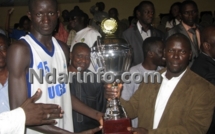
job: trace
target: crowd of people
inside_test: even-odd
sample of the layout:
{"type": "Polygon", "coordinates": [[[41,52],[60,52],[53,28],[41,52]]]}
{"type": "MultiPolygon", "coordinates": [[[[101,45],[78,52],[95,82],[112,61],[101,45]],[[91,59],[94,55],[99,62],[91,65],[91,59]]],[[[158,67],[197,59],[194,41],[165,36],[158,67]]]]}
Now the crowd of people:
{"type": "Polygon", "coordinates": [[[106,101],[111,98],[118,97],[128,116],[132,121],[132,126],[127,128],[130,132],[138,134],[214,134],[215,132],[215,60],[215,26],[203,27],[197,23],[198,17],[198,6],[194,1],[190,0],[173,3],[170,9],[170,17],[166,24],[166,32],[164,33],[155,27],[152,26],[155,10],[154,4],[150,1],[142,1],[134,9],[134,17],[129,25],[118,18],[119,13],[116,8],[112,8],[106,13],[104,2],[98,2],[89,9],[93,16],[92,19],[76,5],[70,12],[66,10],[62,11],[62,21],[59,19],[60,15],[57,0],[29,0],[28,6],[29,10],[27,16],[20,17],[19,28],[9,29],[11,12],[13,11],[8,12],[7,24],[4,31],[0,31],[0,125],[0,133],[28,134],[51,133],[62,134],[81,133],[85,134],[92,133],[102,134],[103,116],[106,109],[106,101]],[[132,48],[133,53],[130,71],[130,73],[160,72],[162,78],[161,83],[156,82],[142,83],[138,84],[133,81],[130,83],[119,84],[117,88],[112,88],[111,84],[107,84],[96,82],[96,76],[92,77],[95,79],[92,84],[88,79],[86,83],[80,82],[77,77],[73,77],[71,83],[65,83],[59,82],[60,76],[56,76],[57,81],[53,82],[46,81],[46,75],[54,72],[57,74],[61,73],[66,74],[80,72],[83,78],[83,72],[96,72],[91,63],[91,48],[97,40],[98,36],[105,36],[100,26],[103,18],[114,18],[119,25],[115,34],[119,38],[123,38],[132,48]],[[38,74],[42,74],[43,78],[43,82],[37,81],[36,75],[32,84],[29,79],[29,69],[33,69],[38,74]]]}

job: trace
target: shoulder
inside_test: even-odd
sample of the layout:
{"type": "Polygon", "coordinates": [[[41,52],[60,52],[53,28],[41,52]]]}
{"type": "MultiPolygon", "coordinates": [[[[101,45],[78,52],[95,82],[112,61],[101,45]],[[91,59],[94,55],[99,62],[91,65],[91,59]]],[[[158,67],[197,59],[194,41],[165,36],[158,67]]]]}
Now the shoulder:
{"type": "Polygon", "coordinates": [[[69,50],[68,44],[67,46],[64,42],[63,42],[59,40],[56,39],[59,44],[63,50],[66,49],[64,50],[69,50]]]}
{"type": "Polygon", "coordinates": [[[21,71],[19,70],[23,71],[21,70],[26,69],[30,66],[31,58],[31,50],[29,45],[24,40],[21,40],[17,41],[13,42],[13,43],[9,48],[7,54],[8,55],[10,55],[7,58],[7,66],[10,72],[11,73],[15,71],[21,71]]]}
{"type": "Polygon", "coordinates": [[[186,77],[182,80],[187,81],[189,78],[190,84],[189,82],[189,86],[193,88],[193,90],[197,90],[197,92],[204,92],[208,90],[208,91],[212,89],[211,88],[212,86],[214,91],[213,92],[215,91],[215,87],[209,82],[200,76],[189,69],[187,71],[189,72],[185,74],[189,77],[186,77]]]}
{"type": "Polygon", "coordinates": [[[127,33],[138,30],[137,26],[133,24],[134,25],[131,25],[128,29],[123,32],[126,33],[127,33]]]}
{"type": "Polygon", "coordinates": [[[138,69],[142,67],[143,69],[142,64],[142,63],[139,64],[134,66],[130,68],[130,72],[140,72],[137,70],[140,70],[138,69]]]}
{"type": "Polygon", "coordinates": [[[157,34],[162,37],[164,34],[163,32],[156,28],[155,29],[153,26],[151,30],[157,34]]]}
{"type": "Polygon", "coordinates": [[[12,53],[17,52],[22,52],[24,54],[30,54],[30,48],[27,42],[23,40],[17,40],[19,41],[14,41],[10,47],[9,48],[8,53],[14,52],[12,53]]]}
{"type": "Polygon", "coordinates": [[[93,28],[95,27],[89,26],[85,28],[85,31],[89,31],[87,32],[91,34],[94,33],[92,34],[97,34],[101,36],[97,29],[93,28]]]}
{"type": "Polygon", "coordinates": [[[124,38],[128,38],[132,36],[136,36],[132,33],[135,33],[138,29],[136,25],[133,25],[128,28],[123,32],[123,36],[124,38]]]}
{"type": "Polygon", "coordinates": [[[64,53],[66,58],[67,64],[69,63],[69,46],[67,45],[63,42],[59,40],[57,40],[57,41],[61,47],[64,53]]]}

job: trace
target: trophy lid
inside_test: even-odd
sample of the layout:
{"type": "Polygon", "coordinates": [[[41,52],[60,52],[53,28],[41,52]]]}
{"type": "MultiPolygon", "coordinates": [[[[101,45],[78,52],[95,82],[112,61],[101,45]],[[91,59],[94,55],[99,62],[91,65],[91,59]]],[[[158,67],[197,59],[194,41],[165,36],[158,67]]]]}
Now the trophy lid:
{"type": "Polygon", "coordinates": [[[112,18],[107,19],[109,18],[105,18],[101,23],[101,28],[103,32],[106,36],[111,35],[113,35],[116,31],[118,26],[116,20],[112,18]]]}

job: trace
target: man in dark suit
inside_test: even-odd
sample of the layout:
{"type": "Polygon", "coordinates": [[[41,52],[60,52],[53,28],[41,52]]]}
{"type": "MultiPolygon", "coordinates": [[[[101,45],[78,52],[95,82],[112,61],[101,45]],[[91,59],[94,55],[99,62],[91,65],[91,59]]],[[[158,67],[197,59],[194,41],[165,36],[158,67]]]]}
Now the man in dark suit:
{"type": "Polygon", "coordinates": [[[193,55],[189,65],[191,66],[194,60],[198,55],[199,54],[200,38],[200,30],[201,30],[200,26],[196,24],[198,17],[198,9],[197,4],[193,1],[186,1],[182,2],[180,10],[181,18],[182,22],[178,25],[169,30],[167,34],[167,38],[172,35],[176,33],[181,33],[188,37],[188,38],[190,41],[193,55]]]}
{"type": "MultiPolygon", "coordinates": [[[[146,83],[142,82],[138,89],[130,99],[129,101],[125,101],[121,97],[120,102],[125,109],[129,118],[133,118],[138,117],[138,128],[133,128],[129,127],[128,130],[133,131],[139,134],[202,134],[206,134],[211,122],[214,108],[215,104],[215,100],[214,96],[215,92],[215,87],[210,83],[190,70],[188,66],[189,61],[192,56],[192,52],[190,42],[188,38],[182,34],[178,33],[169,37],[166,43],[164,51],[164,56],[166,60],[166,64],[167,68],[162,71],[161,72],[162,79],[161,83],[146,83]]],[[[116,89],[111,89],[111,85],[106,85],[106,95],[108,98],[119,97],[120,93],[121,85],[116,89]]]]}
{"type": "MultiPolygon", "coordinates": [[[[201,34],[201,40],[202,42],[201,47],[202,53],[200,53],[198,57],[194,62],[191,68],[192,72],[193,71],[210,82],[211,83],[215,85],[215,26],[211,26],[204,29],[201,34]]],[[[213,120],[211,125],[207,134],[215,134],[215,113],[213,119],[213,120]]]]}
{"type": "Polygon", "coordinates": [[[138,6],[136,13],[137,15],[138,21],[136,25],[133,25],[123,33],[123,37],[133,48],[133,53],[132,66],[136,65],[143,62],[143,56],[142,45],[144,40],[149,37],[160,37],[164,39],[164,34],[160,31],[156,29],[151,26],[154,17],[154,13],[155,11],[153,3],[149,1],[142,1],[138,6]]]}

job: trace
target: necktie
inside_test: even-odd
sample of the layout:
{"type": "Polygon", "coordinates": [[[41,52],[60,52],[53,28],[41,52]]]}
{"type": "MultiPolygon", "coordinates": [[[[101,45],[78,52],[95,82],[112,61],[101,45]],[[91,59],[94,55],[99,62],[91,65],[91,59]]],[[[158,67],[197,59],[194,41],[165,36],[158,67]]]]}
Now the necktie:
{"type": "Polygon", "coordinates": [[[188,30],[191,34],[192,32],[192,40],[193,44],[192,42],[193,46],[192,44],[192,50],[194,57],[197,57],[199,52],[198,51],[198,42],[196,34],[196,29],[195,28],[191,28],[188,30]]]}

